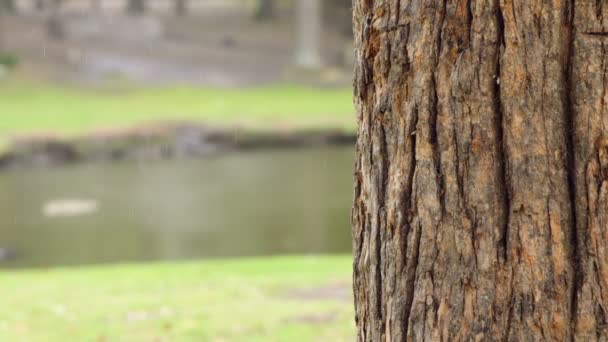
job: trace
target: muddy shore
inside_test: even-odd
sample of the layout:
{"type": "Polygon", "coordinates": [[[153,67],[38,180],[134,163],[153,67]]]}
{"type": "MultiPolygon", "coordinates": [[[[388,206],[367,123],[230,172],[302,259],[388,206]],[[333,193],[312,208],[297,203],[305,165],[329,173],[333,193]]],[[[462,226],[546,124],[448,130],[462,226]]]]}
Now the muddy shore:
{"type": "Polygon", "coordinates": [[[41,168],[80,163],[139,161],[152,161],[180,159],[205,158],[233,152],[263,149],[296,148],[318,146],[353,146],[356,139],[355,134],[338,130],[310,130],[302,131],[280,130],[249,130],[238,128],[219,128],[193,123],[180,123],[151,127],[138,128],[120,131],[92,134],[70,138],[39,136],[20,137],[12,140],[4,152],[0,153],[0,170],[20,168],[41,168]]]}

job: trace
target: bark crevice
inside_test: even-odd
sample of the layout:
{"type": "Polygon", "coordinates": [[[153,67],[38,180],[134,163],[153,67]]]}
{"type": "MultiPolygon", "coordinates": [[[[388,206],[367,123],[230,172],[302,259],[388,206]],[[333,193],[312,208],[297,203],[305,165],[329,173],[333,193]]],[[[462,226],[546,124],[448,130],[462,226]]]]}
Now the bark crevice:
{"type": "Polygon", "coordinates": [[[499,190],[502,195],[502,199],[504,214],[504,218],[502,224],[502,254],[504,262],[508,261],[509,239],[510,203],[510,191],[508,169],[508,161],[506,139],[504,130],[505,124],[505,117],[503,113],[503,107],[500,83],[502,71],[501,66],[502,53],[505,46],[505,34],[504,19],[502,9],[500,5],[500,0],[496,0],[495,4],[496,12],[497,38],[497,49],[495,65],[495,76],[494,95],[495,99],[494,108],[497,118],[496,122],[497,136],[498,140],[497,145],[500,166],[499,171],[500,182],[503,188],[499,190]]]}
{"type": "MultiPolygon", "coordinates": [[[[573,93],[573,69],[575,29],[574,22],[575,16],[576,0],[571,0],[568,9],[566,28],[567,27],[566,59],[564,68],[565,88],[564,105],[565,109],[566,121],[567,165],[567,175],[571,209],[572,225],[570,232],[570,241],[571,247],[570,256],[573,272],[571,281],[572,285],[570,296],[570,302],[571,322],[572,330],[575,331],[577,318],[577,294],[583,281],[581,257],[579,247],[577,208],[576,179],[576,163],[574,134],[575,130],[574,116],[575,116],[573,93]]],[[[571,336],[571,340],[575,341],[576,337],[575,332],[571,336]]]]}

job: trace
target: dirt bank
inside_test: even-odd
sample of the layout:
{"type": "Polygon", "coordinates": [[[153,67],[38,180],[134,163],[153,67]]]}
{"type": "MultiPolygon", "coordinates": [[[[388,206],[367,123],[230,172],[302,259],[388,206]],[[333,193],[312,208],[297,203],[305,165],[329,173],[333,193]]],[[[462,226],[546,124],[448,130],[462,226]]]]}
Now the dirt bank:
{"type": "Polygon", "coordinates": [[[231,152],[261,149],[318,146],[354,145],[355,139],[354,134],[338,130],[295,131],[279,130],[256,130],[236,128],[218,128],[196,123],[180,123],[149,125],[117,131],[96,133],[72,138],[64,138],[48,136],[31,136],[14,139],[0,156],[0,170],[15,168],[46,167],[79,163],[135,161],[150,161],[193,158],[203,158],[231,152]]]}

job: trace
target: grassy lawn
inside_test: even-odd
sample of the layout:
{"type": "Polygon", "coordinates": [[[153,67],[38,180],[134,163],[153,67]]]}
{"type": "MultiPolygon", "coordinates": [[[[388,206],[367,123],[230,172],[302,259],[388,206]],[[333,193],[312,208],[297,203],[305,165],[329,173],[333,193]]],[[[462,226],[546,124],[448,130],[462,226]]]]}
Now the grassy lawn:
{"type": "Polygon", "coordinates": [[[279,86],[260,88],[230,89],[220,89],[185,87],[167,87],[147,88],[121,87],[94,89],[90,88],[60,87],[45,83],[27,82],[9,77],[0,81],[0,107],[2,118],[0,122],[0,135],[41,133],[48,134],[80,134],[99,129],[112,129],[147,122],[171,120],[192,120],[221,125],[237,125],[264,128],[276,127],[312,129],[326,127],[351,130],[355,127],[354,111],[350,89],[319,89],[291,86],[279,86]]]}
{"type": "Polygon", "coordinates": [[[0,341],[352,341],[354,337],[353,309],[350,288],[351,258],[345,257],[289,257],[241,260],[92,267],[87,268],[0,272],[0,341]]]}

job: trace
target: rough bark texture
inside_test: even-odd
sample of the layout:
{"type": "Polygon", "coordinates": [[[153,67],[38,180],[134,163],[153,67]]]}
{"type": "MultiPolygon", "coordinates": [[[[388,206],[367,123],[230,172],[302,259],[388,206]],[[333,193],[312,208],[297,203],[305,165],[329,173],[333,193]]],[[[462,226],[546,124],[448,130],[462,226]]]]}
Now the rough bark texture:
{"type": "Polygon", "coordinates": [[[355,306],[359,341],[420,341],[497,340],[520,341],[608,340],[608,70],[608,1],[585,0],[353,0],[356,48],[355,95],[359,123],[353,216],[355,306]]]}

